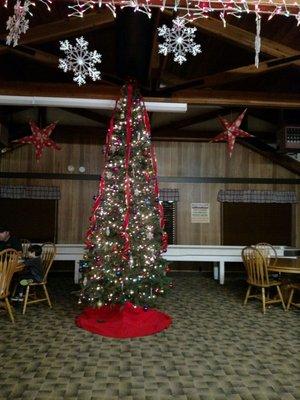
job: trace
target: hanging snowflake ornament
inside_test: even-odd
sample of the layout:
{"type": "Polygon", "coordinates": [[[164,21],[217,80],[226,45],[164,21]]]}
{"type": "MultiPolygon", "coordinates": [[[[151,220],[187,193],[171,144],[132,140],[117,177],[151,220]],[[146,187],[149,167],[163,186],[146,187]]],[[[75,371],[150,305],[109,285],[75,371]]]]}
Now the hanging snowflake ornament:
{"type": "Polygon", "coordinates": [[[163,44],[159,44],[159,53],[165,55],[165,56],[170,53],[174,53],[174,61],[179,63],[180,65],[187,60],[186,56],[189,52],[194,56],[201,52],[201,46],[194,43],[195,35],[197,28],[186,27],[186,21],[182,18],[178,17],[172,21],[174,27],[169,28],[165,25],[158,28],[158,36],[162,36],[165,41],[163,44]]]}
{"type": "Polygon", "coordinates": [[[66,53],[66,58],[59,58],[59,68],[65,72],[72,71],[74,74],[73,80],[80,86],[86,83],[86,77],[89,76],[93,81],[100,80],[101,76],[100,72],[95,67],[95,63],[101,63],[101,55],[96,50],[92,51],[88,51],[88,47],[89,43],[82,37],[76,39],[76,45],[74,46],[70,44],[68,40],[62,41],[60,43],[60,49],[66,53]]]}
{"type": "Polygon", "coordinates": [[[29,28],[29,20],[26,18],[27,14],[30,14],[29,8],[32,4],[32,2],[28,0],[25,0],[23,5],[21,5],[21,1],[18,0],[14,6],[14,15],[9,17],[6,24],[7,26],[6,28],[9,32],[6,38],[6,44],[9,45],[13,44],[13,47],[17,46],[20,37],[22,33],[26,33],[29,28]]]}

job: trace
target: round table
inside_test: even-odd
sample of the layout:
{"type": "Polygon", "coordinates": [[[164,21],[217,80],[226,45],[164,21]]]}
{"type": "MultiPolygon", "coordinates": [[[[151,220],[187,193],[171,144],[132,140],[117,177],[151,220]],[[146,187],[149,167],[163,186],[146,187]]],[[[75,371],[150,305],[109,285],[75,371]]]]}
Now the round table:
{"type": "Polygon", "coordinates": [[[281,273],[300,274],[300,258],[295,259],[285,258],[278,258],[276,264],[272,266],[268,266],[268,271],[273,272],[281,273]]]}
{"type": "MultiPolygon", "coordinates": [[[[300,274],[300,258],[295,259],[285,258],[278,258],[277,261],[274,266],[268,266],[268,271],[277,273],[292,274],[300,274]]],[[[283,278],[282,282],[281,289],[284,300],[286,302],[288,301],[290,294],[292,281],[291,283],[290,280],[284,280],[283,278]]]]}

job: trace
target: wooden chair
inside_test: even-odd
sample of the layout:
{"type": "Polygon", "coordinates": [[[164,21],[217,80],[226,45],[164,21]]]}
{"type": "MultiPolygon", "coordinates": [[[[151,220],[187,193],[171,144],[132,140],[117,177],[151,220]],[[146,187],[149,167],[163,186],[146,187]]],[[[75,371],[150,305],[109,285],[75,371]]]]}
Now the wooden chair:
{"type": "Polygon", "coordinates": [[[39,303],[37,302],[47,301],[50,308],[52,308],[52,306],[48,292],[46,287],[48,274],[54,260],[56,252],[56,246],[52,243],[46,243],[42,245],[42,256],[41,254],[43,269],[43,278],[41,282],[32,282],[27,285],[26,290],[23,307],[23,315],[25,314],[26,310],[28,304],[39,303]],[[42,287],[44,294],[43,292],[43,297],[37,297],[37,289],[42,287]],[[34,289],[34,292],[30,293],[30,289],[34,289]]]}
{"type": "Polygon", "coordinates": [[[249,246],[242,249],[242,258],[246,269],[247,277],[248,288],[244,302],[244,305],[246,305],[249,298],[253,297],[258,299],[262,301],[262,308],[264,315],[266,310],[266,305],[281,302],[284,310],[286,309],[280,288],[281,282],[276,280],[270,280],[269,278],[267,264],[266,259],[263,255],[258,249],[254,247],[249,246]],[[279,299],[270,299],[268,293],[266,298],[265,289],[268,289],[272,287],[276,287],[279,295],[279,299]],[[261,290],[261,295],[250,295],[251,290],[253,287],[257,288],[261,290]]]}
{"type": "Polygon", "coordinates": [[[22,246],[22,257],[25,258],[28,256],[28,248],[30,247],[31,243],[28,239],[20,239],[22,246]]]}
{"type": "Polygon", "coordinates": [[[295,303],[292,301],[293,299],[294,294],[295,290],[299,290],[300,292],[300,283],[294,283],[292,284],[291,285],[291,290],[290,295],[288,301],[287,307],[287,311],[289,310],[291,305],[295,306],[296,307],[300,308],[300,303],[295,303]]]}
{"type": "Polygon", "coordinates": [[[274,266],[277,262],[277,254],[276,250],[271,244],[262,242],[255,245],[254,247],[258,249],[263,256],[265,257],[267,264],[267,266],[274,266]]]}
{"type": "Polygon", "coordinates": [[[14,323],[14,318],[12,310],[8,297],[10,293],[9,289],[12,277],[17,267],[19,258],[19,254],[16,250],[12,249],[6,249],[0,253],[0,307],[5,308],[9,315],[12,322],[14,323]]]}

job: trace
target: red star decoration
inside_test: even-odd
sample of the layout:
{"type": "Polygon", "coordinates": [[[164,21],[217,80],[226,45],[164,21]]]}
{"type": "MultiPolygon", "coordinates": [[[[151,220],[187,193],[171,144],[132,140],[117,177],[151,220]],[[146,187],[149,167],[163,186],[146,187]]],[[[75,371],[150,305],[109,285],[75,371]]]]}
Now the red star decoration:
{"type": "Polygon", "coordinates": [[[247,110],[246,108],[233,122],[230,122],[224,118],[220,117],[219,118],[220,122],[222,126],[225,130],[214,138],[213,137],[212,142],[225,141],[227,141],[227,146],[230,159],[231,158],[233,151],[236,137],[252,137],[254,136],[240,129],[239,128],[247,110]]]}
{"type": "Polygon", "coordinates": [[[41,157],[44,147],[51,147],[57,150],[60,150],[60,147],[51,139],[49,137],[51,134],[57,123],[57,122],[51,124],[44,128],[39,128],[34,121],[30,121],[29,123],[32,131],[32,135],[23,137],[15,142],[22,144],[31,143],[35,148],[35,154],[37,162],[41,157]]]}

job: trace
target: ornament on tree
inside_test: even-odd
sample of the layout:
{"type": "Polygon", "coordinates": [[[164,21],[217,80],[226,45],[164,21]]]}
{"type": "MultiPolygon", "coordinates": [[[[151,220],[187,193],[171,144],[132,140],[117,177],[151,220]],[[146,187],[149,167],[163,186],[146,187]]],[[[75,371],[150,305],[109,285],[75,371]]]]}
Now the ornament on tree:
{"type": "Polygon", "coordinates": [[[212,142],[227,141],[227,144],[229,156],[231,158],[233,151],[236,137],[252,137],[254,136],[246,132],[239,128],[247,110],[246,108],[233,122],[229,122],[229,121],[222,117],[219,117],[219,120],[222,126],[225,130],[214,138],[213,137],[212,142]]]}
{"type": "Polygon", "coordinates": [[[24,35],[29,28],[29,20],[26,18],[28,13],[30,15],[29,7],[33,4],[30,0],[25,0],[23,5],[21,5],[21,1],[18,0],[14,6],[14,15],[8,18],[6,25],[9,32],[6,38],[6,44],[10,46],[13,42],[13,47],[17,46],[20,37],[23,32],[24,35]]]}
{"type": "Polygon", "coordinates": [[[153,233],[152,232],[148,232],[146,236],[150,241],[153,237],[153,233]]]}
{"type": "Polygon", "coordinates": [[[159,53],[165,55],[172,53],[174,54],[174,61],[179,63],[180,65],[187,60],[186,55],[189,53],[194,56],[202,52],[200,45],[194,43],[196,28],[185,27],[187,21],[183,18],[178,17],[172,21],[174,27],[169,28],[165,25],[158,28],[158,36],[162,36],[165,41],[163,44],[159,44],[159,53]]]}
{"type": "Polygon", "coordinates": [[[61,149],[50,137],[57,123],[57,122],[51,124],[44,128],[39,128],[33,120],[29,122],[32,133],[32,135],[24,137],[15,141],[15,143],[24,144],[31,143],[35,148],[35,154],[37,162],[41,158],[44,147],[50,147],[57,150],[61,149]]]}
{"type": "Polygon", "coordinates": [[[86,83],[86,77],[88,76],[94,81],[102,79],[99,71],[95,68],[95,64],[101,63],[101,55],[96,50],[92,51],[88,51],[88,47],[89,43],[82,37],[76,39],[76,45],[74,46],[70,44],[68,40],[62,41],[60,43],[60,50],[64,51],[66,55],[66,58],[59,58],[59,68],[65,72],[72,71],[74,74],[73,80],[80,86],[86,83]]]}

